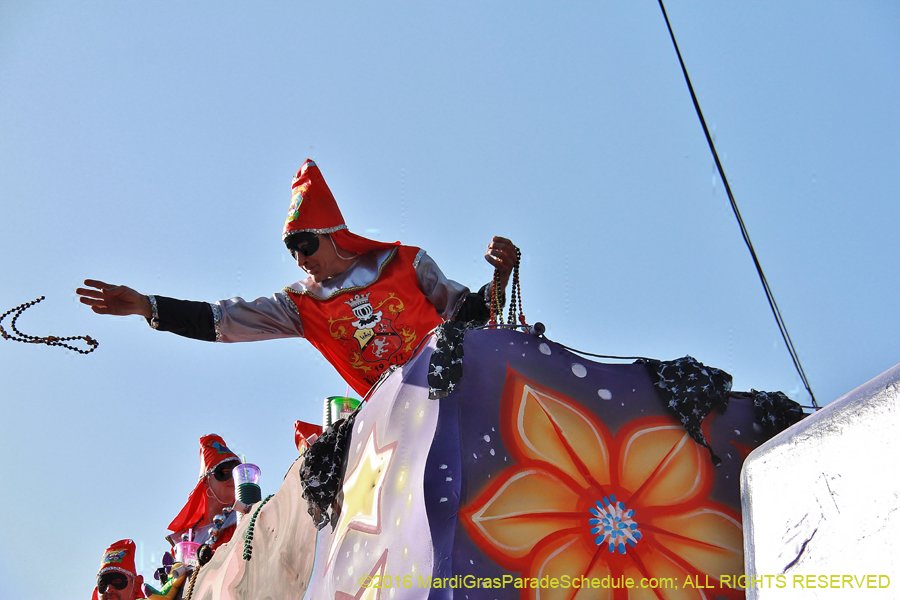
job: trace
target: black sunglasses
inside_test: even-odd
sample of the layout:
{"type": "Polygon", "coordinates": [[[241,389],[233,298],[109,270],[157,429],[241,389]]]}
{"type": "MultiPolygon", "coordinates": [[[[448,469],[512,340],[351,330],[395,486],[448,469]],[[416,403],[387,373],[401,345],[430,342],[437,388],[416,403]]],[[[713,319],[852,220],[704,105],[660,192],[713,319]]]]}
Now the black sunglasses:
{"type": "Polygon", "coordinates": [[[99,580],[97,586],[98,592],[101,594],[106,593],[108,586],[111,585],[116,589],[121,591],[127,587],[128,583],[127,577],[121,574],[116,573],[111,575],[103,575],[99,580]]]}
{"type": "Polygon", "coordinates": [[[231,463],[223,463],[216,467],[217,468],[213,471],[213,475],[217,481],[224,482],[232,478],[232,472],[234,465],[231,463]]]}
{"type": "Polygon", "coordinates": [[[317,235],[310,232],[303,232],[289,237],[287,241],[288,247],[293,257],[297,260],[297,255],[299,254],[305,257],[309,257],[316,253],[319,248],[319,240],[317,235]],[[301,246],[305,241],[305,245],[301,246]]]}

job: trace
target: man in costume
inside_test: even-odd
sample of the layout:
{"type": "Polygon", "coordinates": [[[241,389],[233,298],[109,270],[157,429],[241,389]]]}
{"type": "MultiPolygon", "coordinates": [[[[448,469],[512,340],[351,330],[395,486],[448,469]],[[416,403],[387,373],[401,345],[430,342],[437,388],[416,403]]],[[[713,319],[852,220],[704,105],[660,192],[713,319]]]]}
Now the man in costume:
{"type": "MultiPolygon", "coordinates": [[[[235,487],[231,470],[242,461],[228,448],[222,438],[214,433],[200,437],[200,470],[198,482],[191,492],[185,505],[167,528],[173,533],[166,538],[173,546],[182,540],[182,536],[190,535],[192,541],[203,544],[209,539],[211,530],[215,527],[214,518],[233,506],[235,501],[235,487]]],[[[220,527],[214,543],[210,545],[213,550],[230,540],[234,533],[236,525],[236,512],[229,510],[226,518],[220,527]]]]}
{"type": "Polygon", "coordinates": [[[133,600],[145,598],[142,592],[143,577],[136,574],[135,563],[135,543],[130,539],[124,539],[114,543],[104,552],[100,568],[97,574],[97,585],[94,590],[92,598],[96,600],[133,600]]]}
{"type": "MultiPolygon", "coordinates": [[[[197,339],[224,342],[239,342],[291,337],[306,337],[362,397],[366,394],[384,372],[408,361],[428,334],[443,321],[487,321],[493,282],[475,293],[459,283],[448,279],[423,249],[371,240],[350,232],[334,198],[314,161],[306,160],[292,182],[292,200],[281,238],[308,277],[269,297],[246,301],[238,297],[210,304],[142,294],[124,286],[111,285],[98,280],[85,280],[86,288],[79,288],[80,301],[99,314],[142,314],[154,328],[197,339]]],[[[484,258],[497,269],[503,289],[516,262],[516,247],[507,239],[494,236],[484,258]]]]}

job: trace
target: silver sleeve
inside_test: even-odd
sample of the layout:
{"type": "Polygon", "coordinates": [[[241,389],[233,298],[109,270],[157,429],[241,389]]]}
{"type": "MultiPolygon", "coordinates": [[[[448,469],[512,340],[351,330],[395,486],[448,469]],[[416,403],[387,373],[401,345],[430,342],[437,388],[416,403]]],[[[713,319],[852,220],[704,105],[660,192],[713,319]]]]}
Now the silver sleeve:
{"type": "Polygon", "coordinates": [[[416,270],[419,287],[430,303],[434,305],[441,317],[445,320],[452,319],[458,310],[470,290],[465,286],[446,277],[435,262],[424,250],[420,250],[416,257],[414,265],[416,270]]]}
{"type": "Polygon", "coordinates": [[[270,297],[261,297],[250,302],[238,297],[210,304],[213,311],[217,341],[226,343],[257,341],[293,337],[304,337],[302,324],[295,306],[285,292],[279,292],[270,297]]]}

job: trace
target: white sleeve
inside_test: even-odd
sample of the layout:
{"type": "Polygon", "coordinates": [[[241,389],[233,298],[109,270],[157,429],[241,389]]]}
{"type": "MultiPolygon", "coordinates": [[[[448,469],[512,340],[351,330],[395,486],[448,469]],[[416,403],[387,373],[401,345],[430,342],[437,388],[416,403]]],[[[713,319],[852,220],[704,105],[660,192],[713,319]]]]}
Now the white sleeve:
{"type": "Polygon", "coordinates": [[[432,258],[423,250],[419,250],[414,261],[419,287],[430,303],[434,305],[441,317],[445,320],[449,320],[453,318],[470,290],[465,286],[446,277],[432,258]]]}
{"type": "Polygon", "coordinates": [[[279,292],[270,297],[260,297],[253,301],[247,301],[241,298],[235,298],[224,300],[211,304],[213,312],[217,342],[244,342],[293,337],[304,337],[302,324],[296,307],[285,292],[279,292]]]}

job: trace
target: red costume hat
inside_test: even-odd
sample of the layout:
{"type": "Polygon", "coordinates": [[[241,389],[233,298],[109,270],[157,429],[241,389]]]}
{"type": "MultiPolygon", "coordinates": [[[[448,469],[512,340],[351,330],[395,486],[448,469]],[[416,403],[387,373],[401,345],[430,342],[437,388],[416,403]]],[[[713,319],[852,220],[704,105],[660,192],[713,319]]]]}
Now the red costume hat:
{"type": "MultiPolygon", "coordinates": [[[[98,580],[103,574],[111,572],[118,572],[132,578],[137,577],[135,565],[135,543],[130,539],[123,539],[112,544],[104,553],[97,576],[98,580]]],[[[140,586],[135,585],[135,598],[145,598],[140,586]]],[[[92,600],[99,600],[99,593],[96,585],[92,594],[92,600]]]]}
{"type": "Polygon", "coordinates": [[[282,239],[284,240],[293,233],[308,232],[318,234],[330,234],[336,244],[346,250],[359,254],[374,250],[389,248],[400,245],[400,242],[389,243],[376,241],[351,233],[346,224],[334,197],[315,163],[307,158],[292,181],[292,199],[287,218],[284,225],[282,239]]]}
{"type": "Polygon", "coordinates": [[[119,572],[131,577],[136,577],[135,560],[135,543],[130,539],[123,539],[112,544],[104,553],[98,573],[98,577],[103,574],[112,571],[119,572]]]}
{"type": "Polygon", "coordinates": [[[200,520],[206,516],[207,503],[206,487],[203,480],[214,471],[219,464],[229,461],[241,462],[237,455],[227,448],[223,439],[214,433],[199,438],[200,450],[200,472],[198,482],[189,496],[186,504],[167,528],[171,531],[176,532],[192,527],[200,520]]]}

